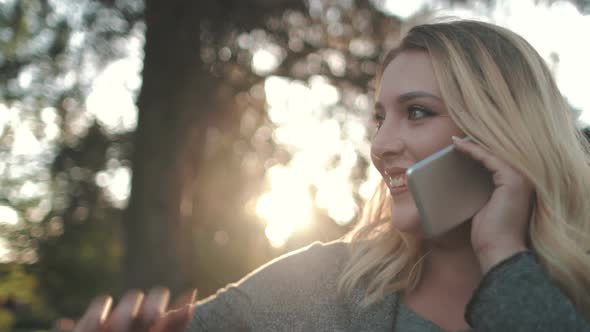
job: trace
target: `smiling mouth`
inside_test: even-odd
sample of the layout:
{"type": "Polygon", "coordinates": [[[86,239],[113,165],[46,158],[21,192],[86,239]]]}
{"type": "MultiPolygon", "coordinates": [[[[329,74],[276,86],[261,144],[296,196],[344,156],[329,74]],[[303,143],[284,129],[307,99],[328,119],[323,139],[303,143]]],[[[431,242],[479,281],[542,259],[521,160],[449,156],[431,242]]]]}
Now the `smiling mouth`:
{"type": "Polygon", "coordinates": [[[406,175],[402,173],[394,176],[387,175],[386,180],[388,186],[392,192],[398,192],[405,191],[407,188],[407,179],[406,175]]]}

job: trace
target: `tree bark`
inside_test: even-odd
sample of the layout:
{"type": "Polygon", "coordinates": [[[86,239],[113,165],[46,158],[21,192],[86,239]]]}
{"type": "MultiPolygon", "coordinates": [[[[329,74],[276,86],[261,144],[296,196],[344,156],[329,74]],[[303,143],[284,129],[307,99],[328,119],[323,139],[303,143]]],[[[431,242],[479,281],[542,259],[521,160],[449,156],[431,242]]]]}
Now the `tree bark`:
{"type": "Polygon", "coordinates": [[[239,121],[239,117],[228,116],[234,109],[233,95],[222,94],[223,77],[217,77],[201,59],[201,47],[205,47],[200,39],[205,30],[215,43],[223,43],[225,34],[235,29],[244,31],[263,26],[268,15],[281,13],[288,8],[304,8],[303,2],[299,0],[282,0],[270,3],[266,0],[249,1],[231,0],[146,0],[146,38],[142,88],[138,100],[139,116],[134,142],[132,189],[124,223],[126,286],[144,289],[157,285],[165,285],[176,291],[199,284],[199,271],[194,271],[196,246],[193,242],[194,219],[203,211],[193,214],[193,190],[197,185],[196,176],[203,153],[206,128],[214,115],[228,121],[239,121]]]}
{"type": "Polygon", "coordinates": [[[147,0],[146,5],[146,35],[143,82],[138,99],[138,123],[134,139],[132,188],[124,222],[126,286],[143,289],[158,285],[168,286],[175,292],[188,287],[194,283],[195,272],[192,268],[194,257],[192,240],[193,226],[191,222],[192,208],[192,186],[204,142],[205,115],[210,110],[205,102],[212,87],[199,84],[208,80],[204,72],[200,54],[200,43],[201,1],[187,0],[147,0]]]}

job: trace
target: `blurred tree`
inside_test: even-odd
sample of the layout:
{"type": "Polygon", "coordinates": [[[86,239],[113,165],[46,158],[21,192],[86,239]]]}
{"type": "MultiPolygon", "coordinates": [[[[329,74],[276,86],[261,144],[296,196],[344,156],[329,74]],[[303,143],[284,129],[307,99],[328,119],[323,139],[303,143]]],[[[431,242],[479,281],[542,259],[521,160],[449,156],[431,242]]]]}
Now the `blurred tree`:
{"type": "Polygon", "coordinates": [[[62,315],[75,315],[98,293],[110,293],[119,289],[123,285],[119,280],[121,251],[120,232],[121,211],[113,206],[105,197],[101,189],[95,182],[95,175],[107,165],[107,149],[114,144],[103,132],[99,125],[94,123],[83,138],[73,147],[62,146],[54,160],[51,168],[54,181],[53,193],[55,201],[63,203],[54,205],[53,210],[46,215],[41,223],[45,228],[45,235],[37,240],[37,249],[38,261],[35,265],[37,274],[41,282],[43,293],[62,315]]]}
{"type": "MultiPolygon", "coordinates": [[[[146,41],[142,88],[138,98],[139,111],[138,126],[134,137],[133,178],[130,200],[125,217],[125,267],[129,286],[144,288],[164,284],[177,291],[193,285],[199,274],[195,271],[195,249],[202,251],[200,243],[194,243],[193,221],[204,222],[193,204],[195,187],[214,191],[217,182],[205,187],[200,184],[196,177],[203,159],[207,128],[215,117],[231,125],[237,120],[234,100],[236,91],[228,86],[229,77],[225,77],[222,72],[232,70],[221,63],[206,63],[211,48],[207,49],[208,44],[222,45],[240,31],[263,25],[269,14],[285,11],[289,6],[304,7],[299,1],[253,1],[249,3],[234,1],[192,1],[178,0],[169,2],[146,1],[146,41]],[[240,15],[247,10],[251,15],[240,15]]],[[[242,78],[238,84],[248,86],[250,82],[242,78]]]]}
{"type": "MultiPolygon", "coordinates": [[[[99,175],[113,165],[125,165],[128,154],[129,133],[110,133],[86,110],[85,101],[96,75],[108,63],[126,55],[124,40],[141,29],[142,1],[52,1],[38,0],[8,1],[0,3],[0,107],[0,203],[18,212],[14,222],[1,224],[3,238],[11,250],[9,258],[20,264],[25,264],[39,284],[36,292],[53,310],[42,315],[35,313],[33,319],[47,322],[49,313],[74,316],[79,314],[90,298],[101,292],[115,292],[120,288],[119,273],[121,252],[120,231],[121,213],[96,180],[99,175]]],[[[31,320],[25,316],[15,319],[17,326],[31,320]]]]}
{"type": "Polygon", "coordinates": [[[146,38],[142,88],[138,100],[139,109],[138,124],[134,139],[133,176],[131,194],[124,221],[125,239],[125,268],[128,286],[146,289],[155,285],[166,285],[176,290],[190,286],[194,275],[192,269],[193,254],[192,237],[192,225],[186,216],[191,212],[186,196],[191,194],[193,177],[199,158],[206,114],[211,111],[207,96],[211,93],[209,80],[203,71],[199,54],[199,33],[203,2],[187,1],[146,1],[146,38]]]}

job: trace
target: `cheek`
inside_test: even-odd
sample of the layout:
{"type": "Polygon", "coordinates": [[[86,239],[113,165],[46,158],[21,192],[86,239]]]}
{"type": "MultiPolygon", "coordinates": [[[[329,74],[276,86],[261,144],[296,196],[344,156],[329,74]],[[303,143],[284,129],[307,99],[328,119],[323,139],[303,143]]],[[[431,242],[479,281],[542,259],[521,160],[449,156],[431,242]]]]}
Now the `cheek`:
{"type": "Polygon", "coordinates": [[[416,157],[417,161],[421,160],[446,147],[452,144],[451,136],[457,136],[461,137],[464,136],[463,132],[453,124],[445,123],[438,123],[438,125],[422,129],[420,135],[414,135],[415,138],[411,144],[416,157]]]}
{"type": "Polygon", "coordinates": [[[383,161],[379,159],[375,156],[373,152],[371,152],[370,158],[373,165],[378,172],[381,176],[385,176],[383,161]]]}
{"type": "Polygon", "coordinates": [[[371,148],[370,154],[370,158],[373,165],[378,169],[380,169],[380,163],[379,159],[377,159],[373,150],[371,148]]]}

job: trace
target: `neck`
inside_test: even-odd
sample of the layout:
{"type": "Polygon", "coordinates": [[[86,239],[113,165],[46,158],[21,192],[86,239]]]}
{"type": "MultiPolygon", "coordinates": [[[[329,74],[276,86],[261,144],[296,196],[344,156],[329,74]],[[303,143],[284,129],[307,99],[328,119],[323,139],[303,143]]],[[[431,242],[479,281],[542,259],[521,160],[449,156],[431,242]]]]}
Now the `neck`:
{"type": "Polygon", "coordinates": [[[471,223],[468,222],[434,239],[421,240],[423,247],[427,253],[424,259],[424,263],[420,281],[416,288],[405,292],[402,296],[402,301],[420,315],[434,322],[447,330],[462,330],[468,328],[468,324],[464,320],[465,307],[482,277],[478,260],[471,246],[471,223]]]}
{"type": "Polygon", "coordinates": [[[424,248],[428,253],[425,259],[424,273],[422,279],[424,283],[433,283],[442,286],[454,288],[466,288],[470,291],[478,285],[482,277],[480,266],[476,255],[471,245],[471,222],[466,222],[460,226],[436,238],[424,241],[424,248]]]}

